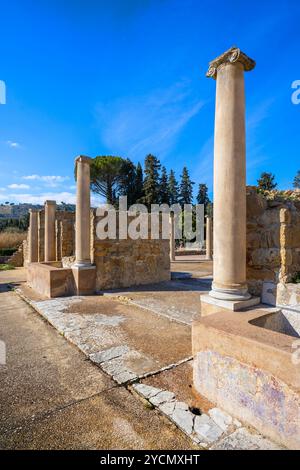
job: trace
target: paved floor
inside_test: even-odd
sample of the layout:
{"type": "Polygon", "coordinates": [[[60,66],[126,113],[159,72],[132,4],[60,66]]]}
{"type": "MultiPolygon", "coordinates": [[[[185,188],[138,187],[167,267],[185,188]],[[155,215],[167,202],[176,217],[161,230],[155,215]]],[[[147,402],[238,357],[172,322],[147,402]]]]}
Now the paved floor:
{"type": "Polygon", "coordinates": [[[192,393],[191,322],[194,314],[199,312],[199,296],[210,288],[211,263],[203,260],[192,261],[187,259],[172,263],[172,272],[188,273],[190,277],[163,283],[109,293],[99,296],[45,300],[24,285],[25,273],[23,268],[0,273],[0,340],[5,342],[7,351],[6,365],[0,365],[0,448],[7,449],[188,449],[199,448],[192,440],[200,443],[200,447],[246,449],[278,448],[274,444],[251,430],[245,428],[205,399],[192,393]],[[8,283],[17,287],[20,293],[29,299],[35,309],[8,288],[8,283]],[[149,390],[156,396],[148,397],[149,390]]]}
{"type": "MultiPolygon", "coordinates": [[[[0,365],[0,449],[7,449],[168,449],[189,449],[194,448],[190,440],[172,424],[167,422],[155,411],[146,406],[140,401],[125,387],[119,387],[104,373],[46,322],[26,303],[14,293],[8,290],[6,284],[0,284],[0,339],[6,343],[7,358],[6,365],[0,365]]],[[[17,280],[10,275],[9,281],[17,280]]]]}

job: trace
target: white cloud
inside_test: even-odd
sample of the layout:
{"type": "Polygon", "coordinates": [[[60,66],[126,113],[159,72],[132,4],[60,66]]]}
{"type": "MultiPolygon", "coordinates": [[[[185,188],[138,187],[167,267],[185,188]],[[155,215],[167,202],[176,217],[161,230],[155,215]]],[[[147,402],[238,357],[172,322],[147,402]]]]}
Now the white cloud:
{"type": "Polygon", "coordinates": [[[6,142],[6,143],[9,147],[14,148],[19,148],[22,146],[19,143],[14,141],[9,140],[7,141],[6,142]]]}
{"type": "MultiPolygon", "coordinates": [[[[3,202],[7,201],[16,203],[20,203],[37,204],[43,205],[46,200],[55,200],[59,204],[63,202],[71,204],[76,204],[76,194],[69,192],[45,192],[41,194],[17,193],[9,193],[4,195],[0,193],[0,202],[3,202]]],[[[101,197],[96,195],[91,194],[91,203],[93,207],[97,207],[100,203],[104,203],[101,197]]]]}
{"type": "Polygon", "coordinates": [[[0,201],[8,201],[18,203],[43,204],[47,200],[56,200],[58,204],[62,201],[66,203],[75,203],[76,199],[75,194],[68,192],[62,192],[54,193],[51,192],[47,193],[39,194],[19,193],[21,194],[14,193],[3,195],[0,194],[0,201]]]}
{"type": "Polygon", "coordinates": [[[70,177],[69,176],[51,175],[43,175],[31,174],[33,175],[28,175],[21,177],[25,180],[37,181],[44,182],[46,186],[53,187],[55,187],[70,179],[70,177]]]}
{"type": "Polygon", "coordinates": [[[102,105],[97,107],[96,116],[103,141],[111,153],[126,156],[133,159],[142,158],[149,152],[156,154],[162,159],[169,153],[175,144],[180,133],[187,124],[199,111],[205,103],[194,99],[187,83],[180,82],[166,89],[156,90],[145,96],[119,100],[106,106],[102,105]]]}
{"type": "Polygon", "coordinates": [[[13,189],[29,189],[30,187],[29,185],[23,184],[14,184],[16,183],[8,185],[8,188],[13,189]]]}

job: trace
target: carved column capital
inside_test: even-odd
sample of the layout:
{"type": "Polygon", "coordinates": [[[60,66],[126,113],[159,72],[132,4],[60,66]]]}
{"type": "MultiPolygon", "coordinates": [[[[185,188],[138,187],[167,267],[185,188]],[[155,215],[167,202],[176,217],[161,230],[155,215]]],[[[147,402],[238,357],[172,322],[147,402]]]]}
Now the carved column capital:
{"type": "Polygon", "coordinates": [[[230,49],[225,52],[209,63],[209,68],[206,74],[207,77],[211,77],[215,79],[217,78],[217,72],[219,68],[223,66],[228,64],[241,63],[243,66],[245,71],[253,70],[256,64],[255,61],[242,52],[239,48],[235,47],[231,47],[230,49]]]}

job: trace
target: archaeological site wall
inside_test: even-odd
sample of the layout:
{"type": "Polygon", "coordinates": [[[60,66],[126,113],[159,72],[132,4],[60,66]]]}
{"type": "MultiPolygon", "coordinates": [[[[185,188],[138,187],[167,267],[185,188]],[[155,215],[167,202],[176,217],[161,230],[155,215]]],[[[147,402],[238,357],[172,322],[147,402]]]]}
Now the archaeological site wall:
{"type": "Polygon", "coordinates": [[[287,191],[283,192],[273,191],[265,195],[257,193],[256,188],[248,187],[247,192],[247,280],[251,294],[259,295],[263,294],[263,301],[276,304],[281,303],[282,298],[278,299],[278,295],[286,289],[286,285],[290,284],[294,277],[300,270],[300,192],[287,191]]]}
{"type": "MultiPolygon", "coordinates": [[[[150,224],[150,217],[148,225],[148,239],[127,240],[119,239],[119,229],[117,224],[116,231],[117,239],[113,240],[109,239],[99,240],[96,235],[96,231],[97,223],[102,219],[94,214],[92,224],[93,229],[92,234],[92,244],[93,248],[92,257],[92,261],[96,266],[96,290],[127,287],[134,285],[139,285],[164,281],[170,279],[170,247],[169,240],[159,239],[151,239],[150,224]]],[[[134,217],[128,217],[128,226],[134,217]]],[[[160,228],[160,238],[161,236],[161,226],[160,228]]]]}
{"type": "MultiPolygon", "coordinates": [[[[159,230],[160,239],[151,239],[150,224],[149,218],[149,239],[119,239],[118,223],[116,229],[116,239],[98,239],[96,231],[98,222],[103,218],[96,215],[96,211],[91,209],[90,213],[91,217],[90,221],[91,237],[90,255],[91,261],[96,267],[96,281],[95,290],[100,291],[105,289],[122,288],[131,286],[158,282],[170,279],[170,250],[169,239],[161,240],[161,225],[159,230]]],[[[75,260],[75,213],[63,211],[56,211],[55,232],[56,261],[61,261],[63,268],[71,268],[75,260]]],[[[45,213],[41,210],[38,214],[38,242],[39,262],[44,262],[45,235],[45,213]]],[[[24,265],[28,265],[28,242],[24,242],[24,265]]],[[[134,217],[128,217],[128,226],[134,217]]]]}

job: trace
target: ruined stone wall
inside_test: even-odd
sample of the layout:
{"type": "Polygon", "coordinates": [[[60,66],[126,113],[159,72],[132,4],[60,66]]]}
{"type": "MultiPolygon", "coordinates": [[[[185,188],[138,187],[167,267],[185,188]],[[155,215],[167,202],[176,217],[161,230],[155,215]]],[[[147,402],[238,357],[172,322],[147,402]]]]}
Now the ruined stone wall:
{"type": "Polygon", "coordinates": [[[250,292],[257,295],[261,295],[263,291],[263,284],[272,286],[273,285],[289,283],[294,275],[300,271],[300,193],[291,191],[279,192],[274,191],[265,195],[258,194],[254,188],[247,188],[247,280],[250,292]]]}
{"type": "MultiPolygon", "coordinates": [[[[60,260],[64,257],[69,257],[74,255],[75,251],[75,212],[63,211],[57,211],[56,214],[55,228],[56,234],[56,260],[60,260]]],[[[39,262],[44,262],[45,238],[45,218],[44,209],[38,212],[38,234],[39,256],[39,262]]],[[[28,259],[28,235],[24,245],[24,265],[26,266],[28,259]]]]}
{"type": "MultiPolygon", "coordinates": [[[[93,229],[92,234],[92,244],[93,248],[92,261],[96,266],[96,290],[128,287],[134,285],[138,285],[158,282],[170,279],[170,269],[169,240],[151,240],[151,238],[144,240],[139,239],[135,240],[130,239],[122,240],[118,240],[118,226],[117,228],[117,240],[99,240],[96,235],[96,225],[101,218],[94,214],[92,224],[93,229]]],[[[132,218],[128,217],[128,224],[132,218]]]]}

